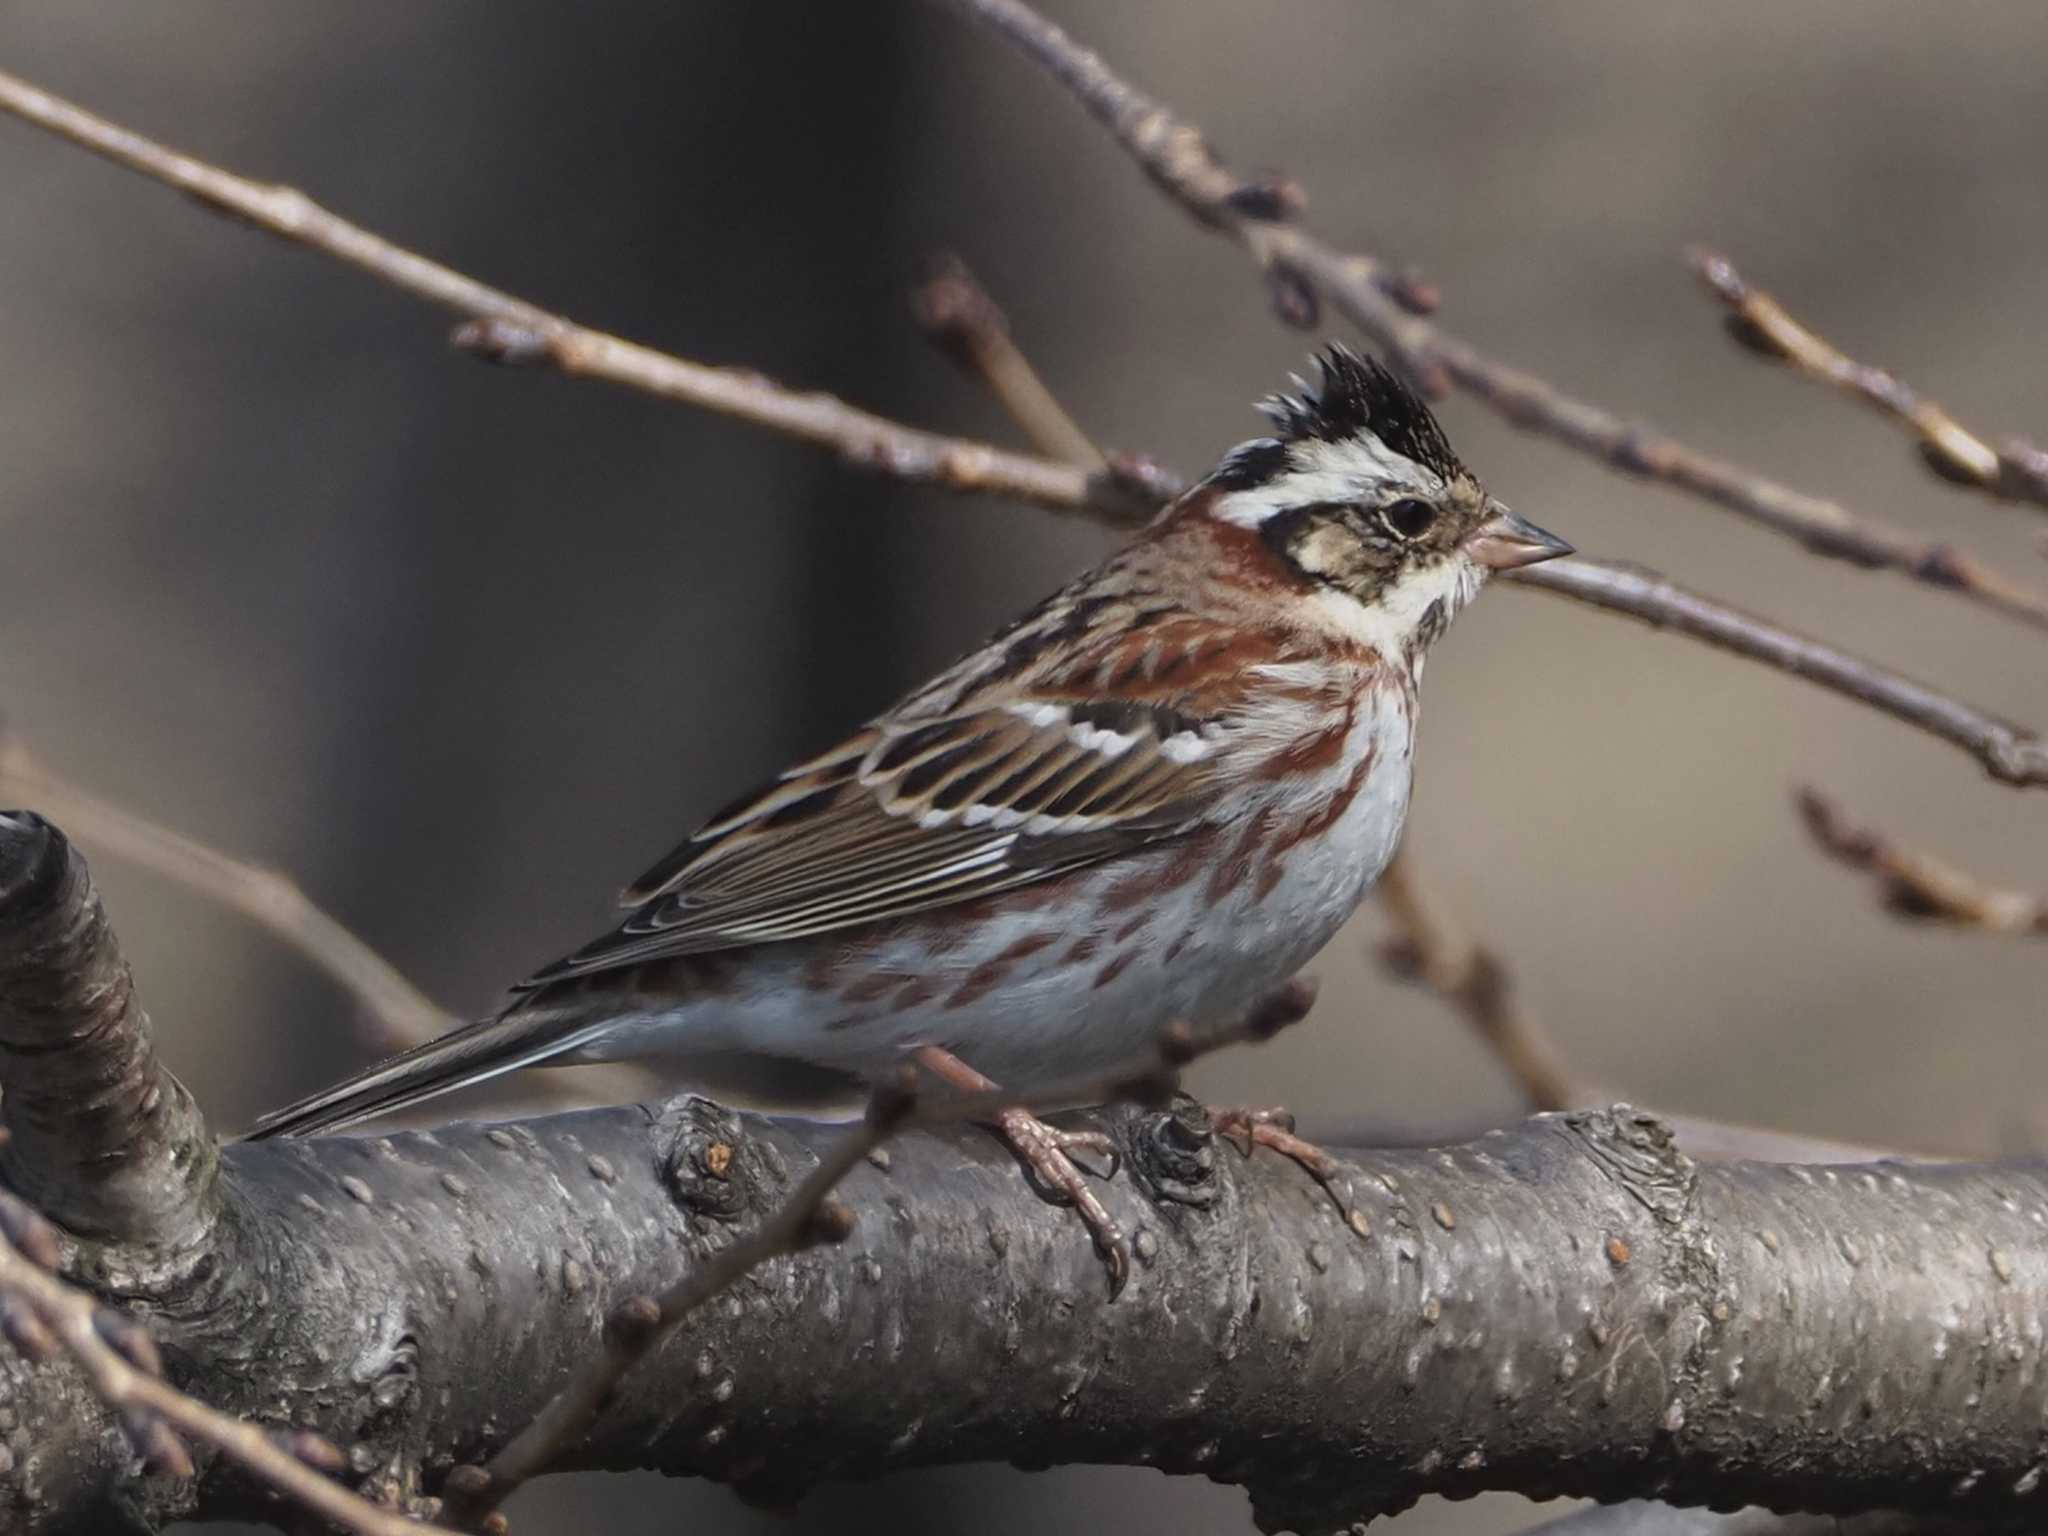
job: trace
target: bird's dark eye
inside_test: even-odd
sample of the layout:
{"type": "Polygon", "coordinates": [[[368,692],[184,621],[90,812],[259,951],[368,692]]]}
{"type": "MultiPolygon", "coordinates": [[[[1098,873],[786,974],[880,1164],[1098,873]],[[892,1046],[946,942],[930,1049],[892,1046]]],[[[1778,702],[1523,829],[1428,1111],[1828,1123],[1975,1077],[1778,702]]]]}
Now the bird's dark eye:
{"type": "Polygon", "coordinates": [[[1400,498],[1380,509],[1379,516],[1382,525],[1395,537],[1404,541],[1411,541],[1421,537],[1433,526],[1438,514],[1437,508],[1428,502],[1414,498],[1400,498]]]}

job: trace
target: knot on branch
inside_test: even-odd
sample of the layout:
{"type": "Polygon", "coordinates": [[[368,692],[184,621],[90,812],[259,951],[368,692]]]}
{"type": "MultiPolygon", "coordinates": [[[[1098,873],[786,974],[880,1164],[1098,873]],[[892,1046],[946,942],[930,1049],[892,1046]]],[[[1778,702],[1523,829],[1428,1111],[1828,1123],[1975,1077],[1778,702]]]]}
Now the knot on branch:
{"type": "Polygon", "coordinates": [[[53,905],[57,887],[68,865],[67,845],[61,834],[40,816],[24,811],[0,811],[0,918],[12,923],[22,921],[22,914],[53,905]]]}
{"type": "Polygon", "coordinates": [[[1658,1116],[1619,1102],[1610,1109],[1574,1111],[1559,1117],[1561,1123],[1634,1199],[1652,1213],[1661,1224],[1680,1225],[1691,1215],[1697,1189],[1698,1167],[1678,1148],[1673,1132],[1658,1116]]]}
{"type": "Polygon", "coordinates": [[[774,1149],[765,1142],[751,1141],[744,1135],[739,1114],[709,1099],[688,1094],[665,1105],[657,1127],[664,1181],[680,1205],[695,1214],[724,1222],[770,1209],[787,1179],[787,1169],[774,1149]]]}
{"type": "Polygon", "coordinates": [[[1170,1109],[1139,1117],[1129,1127],[1130,1165],[1137,1178],[1155,1200],[1207,1209],[1218,1200],[1214,1130],[1207,1110],[1194,1099],[1182,1095],[1170,1109]]]}

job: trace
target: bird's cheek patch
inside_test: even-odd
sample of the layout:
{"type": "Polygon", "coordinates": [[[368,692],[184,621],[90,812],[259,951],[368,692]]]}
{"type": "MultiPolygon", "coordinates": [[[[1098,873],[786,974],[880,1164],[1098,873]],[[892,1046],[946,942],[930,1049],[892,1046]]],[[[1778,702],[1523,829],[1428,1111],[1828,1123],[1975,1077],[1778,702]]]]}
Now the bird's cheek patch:
{"type": "Polygon", "coordinates": [[[1308,575],[1334,579],[1350,574],[1357,566],[1360,547],[1356,537],[1336,524],[1319,523],[1295,542],[1292,552],[1296,565],[1308,575]]]}

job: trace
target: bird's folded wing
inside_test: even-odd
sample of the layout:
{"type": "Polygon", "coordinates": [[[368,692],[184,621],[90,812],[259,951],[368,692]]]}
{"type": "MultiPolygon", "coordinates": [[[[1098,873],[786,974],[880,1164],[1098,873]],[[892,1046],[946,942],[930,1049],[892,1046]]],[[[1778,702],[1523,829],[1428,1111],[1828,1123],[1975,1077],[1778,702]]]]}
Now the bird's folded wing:
{"type": "Polygon", "coordinates": [[[884,721],[799,767],[719,816],[630,888],[623,900],[637,909],[619,929],[532,977],[531,986],[665,957],[804,937],[961,902],[1045,878],[1184,832],[1199,822],[1209,807],[1216,724],[1164,704],[1024,698],[932,718],[884,721]]]}

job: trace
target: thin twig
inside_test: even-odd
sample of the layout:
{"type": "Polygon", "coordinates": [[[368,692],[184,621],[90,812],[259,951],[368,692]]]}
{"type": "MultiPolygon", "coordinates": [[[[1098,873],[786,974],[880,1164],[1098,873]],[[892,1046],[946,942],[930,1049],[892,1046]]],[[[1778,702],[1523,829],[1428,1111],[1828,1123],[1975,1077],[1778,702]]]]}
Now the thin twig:
{"type": "Polygon", "coordinates": [[[933,274],[913,294],[912,308],[920,326],[968,374],[978,379],[1008,412],[1034,447],[1047,457],[1093,470],[1107,468],[1105,456],[1054,395],[1011,336],[1007,316],[960,257],[949,254],[938,257],[933,274]]]}
{"type": "Polygon", "coordinates": [[[1994,779],[2019,787],[2048,786],[2048,745],[2037,734],[1878,664],[1684,588],[1654,570],[1619,562],[1563,559],[1511,573],[1517,585],[1536,588],[1670,629],[1834,691],[1947,741],[1974,757],[1994,779]]]}
{"type": "Polygon", "coordinates": [[[1497,955],[1477,942],[1435,897],[1417,873],[1412,849],[1405,842],[1380,875],[1373,891],[1397,931],[1380,946],[1381,959],[1396,976],[1426,984],[1453,1006],[1509,1072],[1533,1111],[1563,1110],[1587,1102],[1587,1094],[1568,1071],[1557,1042],[1519,999],[1511,973],[1497,955]]]}
{"type": "Polygon", "coordinates": [[[1095,509],[1096,520],[1114,529],[1136,526],[1180,497],[1189,488],[1184,478],[1145,455],[1102,450],[1057,399],[1012,337],[1005,312],[959,257],[941,257],[934,275],[913,294],[913,313],[928,336],[970,377],[990,392],[1039,453],[1091,472],[1090,485],[1100,485],[1105,474],[1118,491],[1095,509]]]}
{"type": "Polygon", "coordinates": [[[1814,787],[1802,787],[1794,800],[1815,844],[1840,862],[1875,877],[1882,907],[1902,919],[1948,923],[1997,934],[2048,936],[2048,901],[2025,892],[1993,887],[1931,855],[1900,846],[1879,830],[1852,820],[1839,804],[1814,787]]]}
{"type": "MultiPolygon", "coordinates": [[[[1549,563],[1516,574],[1526,583],[1673,628],[1858,699],[1965,748],[2006,783],[2048,783],[2048,753],[2034,736],[1933,690],[1677,586],[1649,570],[1583,561],[1549,563]]],[[[673,363],[683,377],[706,376],[716,387],[701,395],[681,389],[662,393],[818,442],[847,458],[908,479],[931,478],[922,443],[944,442],[957,464],[1001,466],[1005,472],[950,481],[956,488],[1008,493],[1119,528],[1141,522],[1182,487],[1176,476],[1143,459],[1114,458],[1107,478],[957,439],[939,440],[823,397],[791,394],[756,374],[710,369],[617,341],[653,369],[673,363]]],[[[166,149],[0,73],[0,107],[130,167],[309,246],[336,256],[401,289],[456,308],[506,316],[489,337],[515,349],[522,339],[543,346],[550,335],[599,337],[321,213],[296,191],[253,184],[166,149]]],[[[1366,258],[1346,258],[1348,272],[1377,294],[1390,279],[1366,258]]],[[[1162,115],[1157,132],[1192,133],[1162,115]]],[[[1268,206],[1287,203],[1255,187],[1268,206]]]]}
{"type": "Polygon", "coordinates": [[[1305,328],[1315,323],[1323,299],[1401,363],[1427,393],[1442,394],[1455,385],[1478,397],[1518,428],[1548,436],[1628,474],[1670,485],[1794,539],[1814,554],[1907,575],[2039,628],[2048,629],[2048,596],[2017,584],[1976,557],[1855,514],[1834,501],[1798,491],[1686,446],[1670,436],[1569,395],[1533,373],[1500,363],[1406,308],[1391,295],[1385,266],[1371,257],[1337,250],[1293,222],[1302,198],[1274,196],[1272,180],[1250,181],[1225,168],[1197,129],[1133,87],[1093,53],[1020,0],[942,0],[1015,44],[1049,73],[1106,127],[1153,181],[1204,227],[1234,238],[1264,274],[1282,319],[1305,328]]]}
{"type": "Polygon", "coordinates": [[[1114,470],[1093,474],[982,444],[908,428],[824,394],[790,391],[751,371],[700,365],[569,321],[395,244],[324,209],[298,189],[249,180],[178,152],[0,71],[0,109],[291,242],[323,252],[410,294],[469,318],[454,334],[457,346],[505,364],[545,364],[568,374],[600,378],[754,423],[833,451],[850,464],[913,481],[1012,497],[1057,511],[1127,522],[1133,517],[1129,490],[1114,470]]]}
{"type": "Polygon", "coordinates": [[[1177,1069],[1199,1056],[1240,1042],[1265,1040],[1306,1016],[1315,996],[1313,983],[1299,977],[1275,991],[1236,1026],[1199,1035],[1180,1024],[1163,1031],[1155,1056],[1135,1061],[1122,1074],[1094,1074],[1022,1094],[998,1090],[921,1101],[913,1072],[876,1087],[866,1113],[757,1229],[711,1256],[658,1296],[629,1296],[606,1320],[604,1346],[486,1466],[456,1467],[442,1489],[463,1525],[471,1525],[552,1463],[593,1424],[605,1401],[630,1370],[662,1344],[689,1315],[761,1265],[820,1243],[840,1243],[854,1230],[855,1215],[832,1197],[837,1186],[877,1148],[902,1131],[986,1120],[1002,1109],[1059,1106],[1121,1098],[1157,1101],[1171,1094],[1177,1069]]]}
{"type": "Polygon", "coordinates": [[[431,1001],[386,960],[314,902],[287,875],[243,861],[92,794],[42,764],[18,738],[0,737],[0,799],[42,810],[90,843],[176,882],[244,916],[300,952],[350,993],[377,1025],[384,1049],[401,1049],[439,1035],[463,1022],[431,1001]]]}
{"type": "Polygon", "coordinates": [[[783,1203],[753,1232],[715,1253],[658,1296],[630,1296],[613,1308],[604,1327],[604,1346],[486,1466],[455,1468],[442,1489],[466,1527],[496,1508],[519,1487],[550,1465],[594,1423],[606,1399],[630,1370],[669,1337],[684,1319],[758,1266],[815,1245],[840,1242],[853,1231],[854,1213],[831,1196],[840,1182],[905,1122],[916,1100],[908,1089],[894,1085],[876,1092],[862,1121],[839,1141],[783,1203]]]}
{"type": "Polygon", "coordinates": [[[1706,290],[1726,306],[1728,333],[1748,351],[1788,366],[1866,404],[1899,424],[1915,439],[1921,459],[1936,476],[1948,482],[1974,487],[1997,499],[2048,506],[2048,453],[2022,438],[2008,438],[1996,446],[1961,423],[1939,403],[1918,393],[1889,371],[1858,362],[1794,317],[1772,294],[1749,285],[1725,254],[1697,247],[1687,257],[1706,290]]]}
{"type": "Polygon", "coordinates": [[[26,1358],[42,1360],[60,1348],[77,1363],[100,1400],[121,1419],[131,1441],[152,1472],[175,1477],[192,1477],[196,1471],[179,1435],[209,1445],[290,1499],[354,1536],[455,1536],[455,1532],[371,1503],[331,1478],[347,1464],[334,1444],[305,1429],[282,1428],[274,1432],[221,1412],[165,1383],[155,1344],[141,1324],[51,1274],[59,1244],[49,1226],[13,1196],[0,1192],[0,1320],[9,1339],[26,1358]]]}
{"type": "MultiPolygon", "coordinates": [[[[44,812],[89,843],[186,887],[257,924],[322,970],[355,1000],[370,1028],[372,1048],[389,1053],[420,1044],[465,1022],[434,1003],[384,958],[315,902],[288,875],[240,859],[95,795],[67,779],[37,758],[19,738],[0,735],[0,802],[19,803],[44,812]]],[[[646,1073],[629,1066],[589,1066],[568,1077],[544,1074],[538,1085],[543,1099],[576,1105],[635,1099],[646,1092],[646,1073]]]]}

